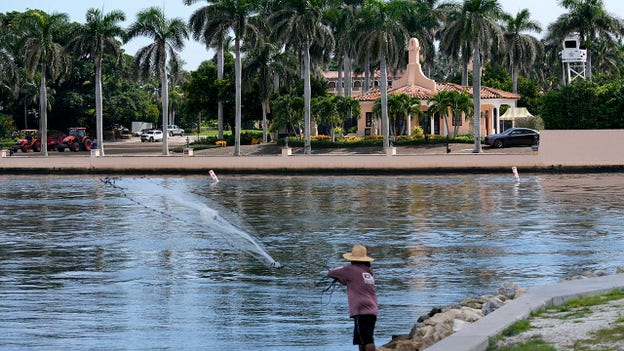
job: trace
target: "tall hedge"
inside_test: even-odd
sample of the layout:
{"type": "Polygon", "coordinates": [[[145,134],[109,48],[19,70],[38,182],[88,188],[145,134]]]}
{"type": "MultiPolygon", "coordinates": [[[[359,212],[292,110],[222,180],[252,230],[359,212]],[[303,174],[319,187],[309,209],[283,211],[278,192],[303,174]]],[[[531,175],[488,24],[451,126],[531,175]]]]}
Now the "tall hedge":
{"type": "Polygon", "coordinates": [[[565,86],[560,89],[548,93],[543,96],[541,102],[541,114],[546,129],[613,129],[624,128],[624,81],[619,80],[603,83],[599,83],[578,79],[571,84],[565,86]]]}

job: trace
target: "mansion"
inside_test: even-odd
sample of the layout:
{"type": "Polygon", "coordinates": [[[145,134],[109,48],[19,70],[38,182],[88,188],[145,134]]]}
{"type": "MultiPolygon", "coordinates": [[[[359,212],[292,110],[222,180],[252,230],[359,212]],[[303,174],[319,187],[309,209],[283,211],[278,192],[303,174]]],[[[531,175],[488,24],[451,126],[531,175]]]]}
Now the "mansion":
{"type": "MultiPolygon", "coordinates": [[[[429,100],[440,91],[447,90],[455,90],[472,95],[473,91],[472,86],[463,86],[451,83],[435,82],[424,75],[420,62],[420,47],[417,39],[410,38],[408,48],[408,62],[406,67],[394,76],[388,75],[388,95],[401,93],[420,100],[420,107],[423,112],[422,121],[417,117],[408,117],[405,122],[407,126],[406,130],[410,133],[415,126],[420,125],[426,134],[443,135],[452,134],[452,131],[447,131],[443,116],[429,115],[429,100]]],[[[501,106],[506,105],[515,109],[520,96],[516,94],[483,86],[480,93],[481,99],[481,136],[501,132],[503,128],[503,120],[500,115],[501,106]]],[[[381,134],[381,123],[373,115],[373,109],[375,102],[380,96],[380,90],[378,84],[379,74],[373,80],[373,88],[362,93],[363,77],[357,76],[352,79],[352,96],[360,101],[361,115],[357,123],[357,135],[376,135],[381,134]]],[[[337,93],[338,76],[336,72],[325,72],[325,78],[329,81],[329,85],[331,93],[337,93]]],[[[474,126],[464,118],[459,129],[459,134],[474,134],[474,126]]]]}

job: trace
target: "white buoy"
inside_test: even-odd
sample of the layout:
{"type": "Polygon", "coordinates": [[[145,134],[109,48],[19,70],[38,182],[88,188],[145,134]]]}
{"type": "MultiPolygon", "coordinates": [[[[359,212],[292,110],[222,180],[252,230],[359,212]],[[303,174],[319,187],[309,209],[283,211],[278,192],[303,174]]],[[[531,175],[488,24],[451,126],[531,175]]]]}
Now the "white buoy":
{"type": "Polygon", "coordinates": [[[219,180],[213,170],[210,170],[209,173],[214,182],[214,183],[218,183],[219,181],[219,180]]]}
{"type": "Polygon", "coordinates": [[[512,169],[512,171],[515,181],[520,181],[520,179],[517,169],[517,167],[513,166],[512,169]]]}

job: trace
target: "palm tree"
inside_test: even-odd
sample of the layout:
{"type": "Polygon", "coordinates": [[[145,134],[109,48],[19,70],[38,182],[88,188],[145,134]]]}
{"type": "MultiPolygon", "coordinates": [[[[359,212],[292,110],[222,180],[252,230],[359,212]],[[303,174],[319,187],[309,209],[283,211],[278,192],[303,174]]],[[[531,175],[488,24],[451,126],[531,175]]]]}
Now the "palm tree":
{"type": "MultiPolygon", "coordinates": [[[[196,10],[191,17],[189,25],[195,38],[203,38],[204,42],[209,43],[215,41],[223,40],[225,32],[229,30],[234,31],[235,61],[235,145],[234,156],[240,156],[240,138],[242,118],[241,104],[242,86],[242,70],[241,43],[257,30],[249,21],[250,17],[257,11],[257,3],[253,0],[208,0],[209,5],[203,7],[196,10]]],[[[183,0],[186,5],[193,4],[201,0],[183,0]]]]}
{"type": "Polygon", "coordinates": [[[289,66],[293,65],[292,55],[290,55],[286,52],[281,51],[276,43],[264,42],[256,45],[254,49],[250,50],[243,63],[245,71],[246,81],[252,83],[257,82],[257,91],[261,99],[263,135],[263,143],[268,142],[268,128],[267,113],[270,109],[269,99],[272,93],[276,92],[278,88],[279,82],[275,77],[287,71],[289,66]]]}
{"type": "Polygon", "coordinates": [[[292,130],[295,135],[300,134],[304,111],[304,102],[302,97],[286,94],[288,95],[283,95],[271,101],[271,107],[273,118],[271,130],[275,131],[285,130],[289,136],[292,130]]]}
{"type": "Polygon", "coordinates": [[[15,93],[18,92],[17,86],[18,82],[17,68],[13,59],[13,53],[9,50],[12,46],[12,37],[17,33],[11,33],[14,31],[3,31],[0,35],[0,70],[3,74],[0,77],[0,86],[11,91],[16,98],[15,93]]]}
{"type": "Polygon", "coordinates": [[[526,31],[541,32],[541,28],[539,23],[530,19],[530,13],[528,9],[523,9],[514,17],[507,14],[503,15],[505,37],[506,41],[506,51],[511,70],[512,84],[512,92],[517,94],[517,87],[519,71],[523,68],[531,67],[543,50],[543,46],[540,40],[528,34],[522,34],[526,31]]]}
{"type": "Polygon", "coordinates": [[[446,136],[448,137],[450,133],[449,125],[448,121],[448,117],[451,113],[450,109],[452,105],[452,98],[450,90],[442,90],[435,94],[429,101],[429,107],[428,112],[433,115],[437,114],[443,116],[445,122],[446,136]]]}
{"type": "Polygon", "coordinates": [[[474,103],[471,96],[464,90],[463,92],[455,91],[451,91],[451,102],[450,109],[453,116],[453,127],[454,125],[453,137],[456,138],[458,134],[459,126],[461,125],[462,115],[467,119],[470,119],[470,116],[472,116],[474,111],[474,103]]]}
{"type": "Polygon", "coordinates": [[[339,97],[334,97],[336,104],[336,108],[341,122],[341,126],[344,126],[344,122],[351,120],[356,119],[360,117],[360,105],[359,101],[353,98],[349,97],[339,97]]]}
{"type": "Polygon", "coordinates": [[[124,30],[117,24],[125,20],[125,14],[121,11],[114,11],[104,14],[99,9],[91,8],[86,12],[86,23],[78,28],[69,44],[79,55],[83,55],[92,59],[95,67],[95,98],[96,120],[96,136],[100,155],[104,156],[103,119],[102,68],[102,60],[104,53],[110,53],[116,59],[117,63],[121,62],[123,56],[119,41],[115,38],[122,38],[125,34],[124,30]]]}
{"type": "Polygon", "coordinates": [[[469,43],[473,51],[472,57],[473,79],[474,123],[474,132],[475,144],[473,153],[482,153],[481,142],[480,96],[481,86],[481,49],[487,49],[492,46],[499,47],[504,39],[502,30],[497,21],[503,14],[501,7],[497,0],[464,0],[460,17],[456,17],[454,22],[450,23],[447,27],[447,38],[452,38],[455,34],[457,42],[469,43]]]}
{"type": "MultiPolygon", "coordinates": [[[[211,11],[215,11],[216,7],[211,10],[208,5],[195,11],[189,20],[189,27],[194,39],[203,41],[207,48],[212,48],[216,49],[217,73],[217,79],[222,80],[224,75],[224,56],[225,48],[229,47],[232,39],[228,34],[230,28],[229,21],[217,21],[215,24],[211,19],[211,11]]],[[[223,119],[223,101],[219,98],[217,107],[218,135],[218,139],[223,139],[223,130],[224,124],[223,119]]],[[[195,3],[199,0],[189,0],[184,2],[187,6],[195,3]]]]}
{"type": "Polygon", "coordinates": [[[606,11],[602,0],[560,0],[558,3],[569,11],[561,16],[553,23],[548,26],[549,33],[548,38],[554,39],[560,42],[571,32],[578,32],[581,39],[581,44],[587,48],[587,58],[586,75],[588,79],[592,79],[592,53],[596,48],[596,42],[599,38],[610,42],[612,46],[617,46],[617,37],[624,35],[624,25],[621,19],[617,18],[606,11]]]}
{"type": "Polygon", "coordinates": [[[448,57],[456,61],[461,59],[461,85],[466,87],[469,83],[468,68],[472,52],[471,39],[462,34],[466,31],[467,22],[461,6],[457,4],[452,4],[447,8],[446,25],[440,32],[440,50],[448,57]]]}
{"type": "Polygon", "coordinates": [[[388,99],[387,91],[388,87],[388,62],[391,68],[395,68],[403,54],[409,35],[401,19],[414,9],[410,1],[394,0],[388,3],[378,0],[373,0],[365,4],[361,21],[358,25],[358,35],[355,42],[359,43],[359,56],[363,56],[368,52],[372,53],[379,63],[380,71],[380,94],[383,145],[384,149],[389,148],[389,132],[388,99]]]}
{"type": "Polygon", "coordinates": [[[333,36],[329,27],[323,21],[326,4],[326,0],[282,0],[277,3],[277,10],[271,17],[270,21],[273,25],[274,31],[278,37],[288,43],[292,47],[298,48],[303,52],[304,80],[304,154],[308,155],[311,154],[311,88],[310,49],[315,43],[322,47],[333,47],[333,36]]]}
{"type": "Polygon", "coordinates": [[[160,78],[161,85],[161,89],[163,140],[163,155],[169,155],[168,140],[168,134],[166,130],[168,123],[168,84],[167,69],[168,57],[176,66],[180,66],[177,51],[182,49],[184,45],[184,40],[188,38],[188,30],[184,21],[178,18],[170,19],[165,18],[163,11],[156,7],[152,7],[141,11],[137,15],[137,20],[128,29],[127,34],[128,40],[140,36],[145,36],[152,39],[154,42],[140,49],[135,56],[134,61],[139,70],[141,76],[145,78],[149,77],[151,73],[160,78]]]}
{"type": "Polygon", "coordinates": [[[332,29],[333,35],[336,41],[336,49],[338,68],[338,82],[337,91],[338,95],[342,95],[342,77],[341,72],[344,72],[344,96],[350,97],[352,94],[352,72],[351,63],[355,45],[353,38],[355,35],[354,27],[361,9],[362,4],[361,0],[353,1],[340,1],[338,6],[328,9],[326,16],[332,29]]]}
{"type": "Polygon", "coordinates": [[[435,0],[421,0],[416,2],[417,11],[413,12],[417,15],[409,14],[403,20],[407,28],[412,35],[419,39],[421,50],[424,56],[424,61],[430,69],[434,67],[434,63],[436,50],[435,46],[437,38],[443,27],[444,22],[449,14],[456,8],[456,5],[450,2],[435,0]]]}
{"type": "Polygon", "coordinates": [[[343,97],[341,96],[323,96],[321,97],[313,98],[311,102],[311,113],[314,117],[317,123],[324,124],[328,125],[330,129],[330,134],[332,138],[332,141],[335,141],[334,129],[337,123],[340,123],[336,102],[335,97],[343,97]]]}
{"type": "MultiPolygon", "coordinates": [[[[61,27],[68,23],[68,15],[63,13],[55,13],[51,15],[39,10],[28,10],[19,20],[19,24],[24,42],[21,52],[24,58],[24,64],[31,75],[40,67],[40,90],[39,99],[41,139],[45,145],[47,138],[47,103],[48,99],[47,95],[46,78],[49,73],[53,80],[57,78],[68,69],[70,63],[68,55],[62,45],[57,41],[56,34],[61,32],[61,27]]],[[[41,150],[43,156],[47,156],[48,152],[47,147],[43,146],[41,150]]]]}
{"type": "MultiPolygon", "coordinates": [[[[417,98],[412,98],[408,95],[403,93],[391,94],[388,97],[387,109],[388,109],[389,122],[391,122],[391,126],[390,134],[396,137],[396,136],[405,134],[407,126],[406,120],[414,115],[420,116],[422,112],[419,107],[421,101],[417,98]]],[[[381,114],[381,100],[377,99],[373,108],[373,113],[378,116],[381,114]]]]}

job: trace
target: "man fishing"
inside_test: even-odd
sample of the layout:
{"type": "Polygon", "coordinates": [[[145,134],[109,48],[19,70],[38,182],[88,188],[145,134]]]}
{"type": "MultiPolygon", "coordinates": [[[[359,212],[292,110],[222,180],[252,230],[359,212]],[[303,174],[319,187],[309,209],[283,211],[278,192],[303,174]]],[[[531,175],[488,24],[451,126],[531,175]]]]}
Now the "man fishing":
{"type": "Polygon", "coordinates": [[[362,245],[353,245],[352,252],[343,254],[344,258],[352,263],[339,268],[329,269],[328,276],[336,280],[347,287],[347,293],[350,317],[354,319],[354,329],[353,344],[359,346],[359,351],[374,351],[375,347],[373,335],[378,311],[378,306],[371,263],[374,259],[368,256],[366,247],[362,245]]]}

